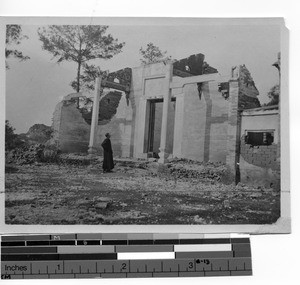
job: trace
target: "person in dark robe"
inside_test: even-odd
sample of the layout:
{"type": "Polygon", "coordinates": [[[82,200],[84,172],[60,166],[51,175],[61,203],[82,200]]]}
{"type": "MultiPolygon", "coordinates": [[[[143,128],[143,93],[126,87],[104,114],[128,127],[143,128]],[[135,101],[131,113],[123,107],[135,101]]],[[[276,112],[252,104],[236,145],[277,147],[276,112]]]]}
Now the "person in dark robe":
{"type": "Polygon", "coordinates": [[[105,134],[106,138],[102,143],[101,145],[103,149],[103,172],[112,172],[113,167],[114,169],[113,153],[111,145],[110,136],[110,135],[111,134],[107,133],[105,134]]]}

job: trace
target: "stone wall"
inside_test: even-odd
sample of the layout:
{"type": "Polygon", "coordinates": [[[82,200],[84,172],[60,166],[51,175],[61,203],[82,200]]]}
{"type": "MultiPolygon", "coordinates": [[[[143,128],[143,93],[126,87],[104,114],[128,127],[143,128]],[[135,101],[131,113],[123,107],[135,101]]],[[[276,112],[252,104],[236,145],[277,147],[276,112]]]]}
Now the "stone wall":
{"type": "Polygon", "coordinates": [[[269,145],[251,146],[250,144],[246,144],[245,141],[245,136],[242,136],[241,141],[241,155],[246,162],[254,165],[257,166],[265,168],[278,169],[277,156],[277,145],[275,144],[269,145]]]}
{"type": "MultiPolygon", "coordinates": [[[[197,84],[189,84],[184,87],[184,99],[180,98],[181,101],[177,100],[176,107],[177,109],[177,104],[184,104],[182,128],[182,148],[181,157],[202,161],[225,162],[226,158],[227,127],[228,121],[228,102],[224,99],[219,91],[217,82],[206,82],[201,85],[199,94],[197,84]]],[[[176,142],[176,147],[178,148],[178,142],[176,142]]],[[[177,121],[176,123],[181,123],[177,121]]]]}
{"type": "Polygon", "coordinates": [[[54,139],[62,152],[71,152],[86,153],[88,149],[89,138],[90,134],[90,126],[84,119],[80,111],[77,107],[76,100],[65,100],[57,104],[54,114],[53,119],[54,139]]]}
{"type": "Polygon", "coordinates": [[[279,136],[278,115],[278,108],[272,109],[262,109],[257,109],[244,111],[241,115],[241,127],[240,160],[240,175],[242,183],[249,183],[269,187],[280,188],[280,163],[278,151],[279,136]],[[252,145],[246,142],[245,137],[248,131],[259,132],[265,131],[274,133],[274,141],[269,145],[252,145]]]}
{"type": "Polygon", "coordinates": [[[260,107],[260,103],[257,97],[259,94],[252,77],[249,71],[245,66],[246,65],[240,65],[239,68],[239,79],[238,77],[239,85],[239,101],[238,105],[239,109],[243,109],[255,108],[260,107]]]}
{"type": "MultiPolygon", "coordinates": [[[[131,102],[127,100],[125,94],[118,92],[109,92],[103,96],[100,101],[98,128],[96,136],[96,140],[97,144],[96,149],[100,155],[102,152],[101,144],[104,139],[107,132],[111,133],[112,147],[116,156],[128,157],[132,156],[132,146],[133,142],[131,138],[132,126],[132,107],[131,102]]],[[[65,97],[63,101],[57,104],[53,117],[54,140],[58,145],[62,152],[74,152],[87,153],[89,144],[91,123],[91,115],[92,111],[88,102],[86,107],[82,102],[78,108],[77,101],[77,96],[81,98],[86,98],[79,93],[74,95],[65,97]]]]}
{"type": "Polygon", "coordinates": [[[204,157],[204,161],[222,162],[226,162],[226,150],[227,138],[228,114],[228,102],[223,98],[221,94],[218,90],[218,86],[217,82],[209,82],[204,84],[202,93],[207,105],[206,117],[205,134],[204,157]]]}
{"type": "Polygon", "coordinates": [[[184,87],[184,99],[183,112],[182,121],[181,138],[177,138],[181,141],[181,157],[196,160],[203,161],[204,159],[205,136],[206,116],[207,106],[204,98],[200,99],[199,94],[197,87],[197,84],[189,84],[184,87]]]}
{"type": "MultiPolygon", "coordinates": [[[[155,64],[150,64],[135,68],[132,69],[132,82],[130,96],[136,106],[136,113],[133,124],[134,124],[133,137],[134,142],[133,149],[133,156],[139,158],[147,158],[148,154],[148,143],[149,119],[150,101],[153,102],[162,101],[164,96],[166,67],[165,63],[157,63],[155,64]]],[[[162,103],[158,103],[156,107],[156,123],[161,124],[162,109],[163,105],[162,103]]],[[[173,146],[173,135],[171,130],[175,128],[172,127],[168,129],[171,131],[167,137],[167,147],[169,151],[173,146]]],[[[154,144],[157,151],[160,143],[160,137],[158,133],[161,127],[156,125],[155,129],[156,133],[154,144]]],[[[169,125],[174,125],[174,115],[173,116],[173,121],[171,120],[169,125]]],[[[174,114],[174,108],[169,111],[174,114]]]]}

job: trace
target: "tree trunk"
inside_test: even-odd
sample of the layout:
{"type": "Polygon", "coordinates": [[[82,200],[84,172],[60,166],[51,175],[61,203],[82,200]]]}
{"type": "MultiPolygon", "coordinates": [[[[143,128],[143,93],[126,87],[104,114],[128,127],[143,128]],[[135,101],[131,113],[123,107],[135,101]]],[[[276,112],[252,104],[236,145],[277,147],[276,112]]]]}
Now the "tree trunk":
{"type": "Polygon", "coordinates": [[[76,89],[77,93],[80,92],[80,74],[81,66],[81,62],[78,62],[77,75],[77,88],[76,89]]]}
{"type": "MultiPolygon", "coordinates": [[[[80,91],[80,73],[81,67],[81,63],[79,60],[78,64],[77,73],[77,83],[76,92],[79,93],[80,91]]],[[[77,99],[77,108],[79,108],[79,96],[77,99]]]]}

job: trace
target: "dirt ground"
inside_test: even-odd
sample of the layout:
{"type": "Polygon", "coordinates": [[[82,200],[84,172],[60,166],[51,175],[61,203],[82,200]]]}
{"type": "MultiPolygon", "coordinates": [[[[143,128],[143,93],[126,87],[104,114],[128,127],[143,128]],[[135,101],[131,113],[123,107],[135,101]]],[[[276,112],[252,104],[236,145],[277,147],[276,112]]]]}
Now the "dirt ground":
{"type": "Polygon", "coordinates": [[[29,165],[18,165],[10,164],[6,166],[5,183],[5,216],[7,224],[127,224],[268,224],[273,223],[280,217],[280,192],[273,189],[267,189],[260,187],[253,187],[240,184],[236,186],[232,184],[227,185],[222,182],[222,173],[224,173],[224,165],[205,165],[179,162],[160,168],[156,162],[141,163],[126,161],[118,161],[113,173],[102,173],[100,161],[89,165],[36,163],[29,165]]]}

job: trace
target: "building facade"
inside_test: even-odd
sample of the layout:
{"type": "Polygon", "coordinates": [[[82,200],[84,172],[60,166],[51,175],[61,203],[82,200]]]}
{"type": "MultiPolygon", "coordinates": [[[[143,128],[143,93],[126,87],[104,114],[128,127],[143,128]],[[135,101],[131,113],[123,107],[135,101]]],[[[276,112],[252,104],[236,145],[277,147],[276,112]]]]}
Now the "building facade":
{"type": "MultiPolygon", "coordinates": [[[[83,152],[87,153],[89,149],[101,154],[101,144],[107,131],[111,134],[112,145],[115,157],[139,158],[146,159],[150,157],[158,158],[159,162],[163,163],[172,158],[183,158],[201,161],[223,162],[227,164],[236,178],[236,182],[252,180],[249,175],[245,175],[247,168],[252,170],[255,165],[249,158],[250,153],[245,151],[252,143],[245,143],[245,137],[254,137],[251,131],[272,130],[274,141],[270,144],[270,139],[263,148],[275,150],[275,144],[280,139],[277,135],[279,130],[278,120],[270,120],[270,112],[275,116],[274,111],[261,110],[260,115],[255,111],[244,111],[260,107],[257,97],[259,95],[249,71],[244,65],[234,67],[227,76],[221,76],[216,69],[209,66],[204,60],[204,55],[198,54],[174,63],[162,62],[142,66],[130,69],[130,84],[127,88],[118,88],[119,80],[117,72],[110,79],[109,89],[103,87],[103,92],[95,95],[99,97],[99,110],[93,115],[93,105],[92,100],[79,93],[71,94],[65,97],[56,107],[53,120],[54,139],[62,152],[83,152]],[[97,120],[93,126],[93,117],[97,120]]],[[[271,162],[278,168],[278,154],[276,148],[276,161],[271,162]]],[[[268,167],[270,165],[256,164],[257,167],[268,167]]],[[[256,149],[257,145],[252,145],[251,150],[256,149]]],[[[263,174],[258,180],[264,180],[263,174]]]]}

